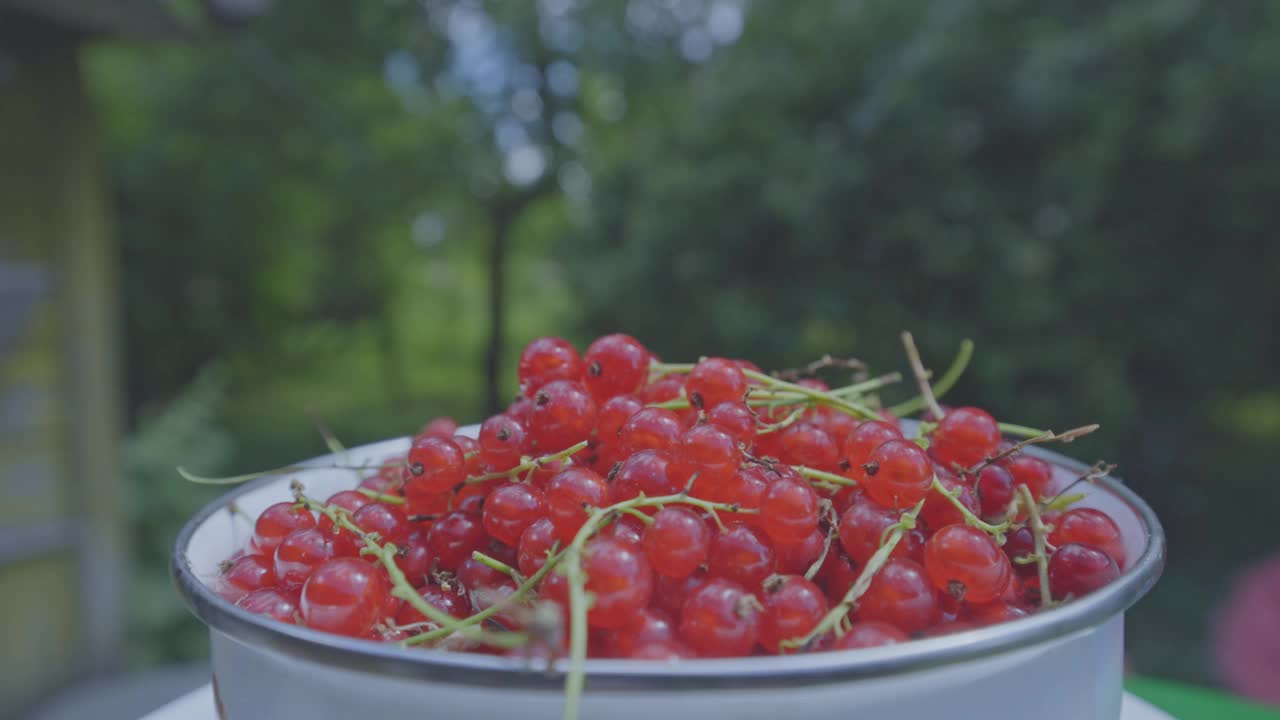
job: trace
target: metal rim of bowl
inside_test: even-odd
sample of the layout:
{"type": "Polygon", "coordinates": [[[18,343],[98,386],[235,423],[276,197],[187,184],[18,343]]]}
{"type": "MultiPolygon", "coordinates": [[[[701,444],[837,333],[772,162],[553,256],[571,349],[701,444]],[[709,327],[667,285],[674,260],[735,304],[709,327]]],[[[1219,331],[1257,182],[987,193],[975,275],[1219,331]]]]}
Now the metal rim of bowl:
{"type": "MultiPolygon", "coordinates": [[[[689,660],[672,663],[626,660],[592,659],[585,663],[592,691],[683,690],[792,687],[898,675],[1029,648],[1096,627],[1128,609],[1150,590],[1164,569],[1165,534],[1151,507],[1117,478],[1104,477],[1096,484],[1126,504],[1145,525],[1147,536],[1143,552],[1113,583],[1091,594],[1051,610],[996,625],[884,647],[787,656],[689,660]]],[[[190,570],[185,551],[196,528],[243,495],[280,480],[277,474],[250,482],[211,502],[187,522],[175,541],[170,570],[180,594],[195,616],[212,629],[246,645],[356,671],[474,686],[561,690],[565,661],[559,661],[551,673],[514,658],[398,646],[344,637],[287,624],[239,608],[217,595],[190,570]]],[[[1084,473],[1088,466],[1059,454],[1032,447],[1027,452],[1073,472],[1084,473]]],[[[323,456],[302,464],[320,463],[330,456],[323,456]]]]}

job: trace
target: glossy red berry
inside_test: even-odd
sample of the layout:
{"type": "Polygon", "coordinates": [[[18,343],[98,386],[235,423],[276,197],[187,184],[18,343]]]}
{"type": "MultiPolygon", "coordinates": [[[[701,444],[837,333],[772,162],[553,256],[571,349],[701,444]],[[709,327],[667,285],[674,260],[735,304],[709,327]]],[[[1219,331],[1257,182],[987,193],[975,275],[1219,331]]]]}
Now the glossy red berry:
{"type": "Polygon", "coordinates": [[[761,616],[759,632],[759,642],[768,652],[775,653],[783,651],[779,644],[786,640],[799,639],[816,627],[828,611],[827,597],[817,585],[799,575],[771,577],[764,585],[764,611],[761,616]]]}
{"type": "MultiPolygon", "coordinates": [[[[332,495],[325,501],[326,505],[343,509],[349,513],[353,513],[373,501],[363,494],[354,490],[343,490],[332,495]]],[[[321,514],[317,520],[317,527],[327,533],[333,533],[334,524],[327,515],[321,514]]]]}
{"type": "Polygon", "coordinates": [[[343,635],[358,637],[365,635],[379,619],[384,609],[389,587],[381,570],[357,558],[334,558],[323,563],[312,572],[301,592],[301,615],[307,627],[343,635]]]}
{"type": "Polygon", "coordinates": [[[1064,513],[1054,522],[1055,527],[1048,540],[1054,545],[1059,547],[1073,543],[1085,544],[1101,550],[1109,555],[1119,568],[1123,568],[1126,560],[1126,556],[1123,537],[1114,520],[1104,512],[1091,508],[1077,508],[1064,513]]]}
{"type": "Polygon", "coordinates": [[[354,525],[366,533],[377,533],[381,544],[392,543],[399,547],[404,547],[413,528],[404,513],[393,505],[375,502],[363,506],[352,515],[351,520],[354,525]]]}
{"type": "Polygon", "coordinates": [[[253,591],[274,586],[276,581],[273,561],[262,555],[250,553],[239,557],[227,567],[219,578],[215,588],[219,595],[230,602],[237,602],[253,591]]]}
{"type": "Polygon", "coordinates": [[[784,462],[812,467],[828,471],[835,470],[839,459],[839,450],[834,440],[818,425],[807,422],[797,422],[780,431],[779,437],[781,458],[784,462]]]}
{"type": "Polygon", "coordinates": [[[417,436],[414,440],[409,451],[404,475],[406,493],[418,495],[439,495],[449,491],[466,478],[466,461],[463,451],[454,440],[447,438],[417,436]]]}
{"type": "Polygon", "coordinates": [[[979,472],[975,485],[980,505],[980,513],[983,518],[989,518],[993,519],[1001,517],[1006,513],[1015,495],[1014,477],[1006,468],[999,465],[989,465],[979,472]]]}
{"type": "Polygon", "coordinates": [[[759,601],[740,584],[722,578],[710,579],[689,593],[682,608],[678,633],[681,640],[702,657],[738,657],[748,655],[756,645],[759,633],[760,618],[759,601]]]}
{"type": "Polygon", "coordinates": [[[756,434],[756,417],[744,402],[735,402],[723,402],[716,405],[707,412],[706,419],[708,424],[715,426],[727,433],[741,446],[752,447],[756,434]]]}
{"type": "Polygon", "coordinates": [[[403,552],[395,558],[397,565],[410,583],[415,587],[422,587],[427,581],[428,575],[431,571],[432,559],[428,543],[428,530],[413,530],[405,542],[403,552]]]}
{"type": "Polygon", "coordinates": [[[490,417],[482,424],[478,436],[479,459],[483,465],[494,471],[506,470],[518,465],[525,450],[527,433],[522,423],[507,414],[499,414],[490,417]]]}
{"type": "MultiPolygon", "coordinates": [[[[463,619],[469,615],[469,607],[464,595],[454,590],[446,590],[436,583],[429,583],[420,588],[419,593],[426,603],[446,614],[458,619],[463,619]]],[[[413,604],[407,602],[400,607],[395,617],[396,625],[410,625],[428,622],[428,618],[421,613],[413,604]]],[[[424,627],[418,631],[425,631],[429,628],[424,627]]]]}
{"type": "Polygon", "coordinates": [[[824,548],[826,535],[821,529],[815,527],[812,532],[800,541],[791,543],[775,543],[776,571],[781,574],[794,574],[803,575],[820,556],[824,548]]]}
{"type": "Polygon", "coordinates": [[[600,405],[597,414],[597,436],[601,443],[612,444],[620,442],[619,434],[623,426],[636,414],[645,408],[645,403],[634,394],[625,394],[611,398],[600,405]]]}
{"type": "Polygon", "coordinates": [[[621,465],[611,481],[611,497],[614,503],[635,498],[642,493],[648,497],[657,497],[672,494],[679,491],[682,487],[680,477],[670,454],[659,450],[643,450],[632,455],[621,465]]]}
{"type": "Polygon", "coordinates": [[[316,527],[317,522],[311,511],[292,502],[281,502],[270,506],[261,513],[255,523],[253,539],[253,549],[264,555],[270,555],[285,537],[296,530],[316,527]]]}
{"type": "Polygon", "coordinates": [[[238,606],[250,612],[268,616],[278,621],[292,624],[296,622],[299,612],[297,596],[297,592],[288,592],[275,588],[262,588],[247,595],[238,602],[238,606]]]}
{"type": "Polygon", "coordinates": [[[644,531],[646,527],[645,523],[632,515],[623,515],[607,525],[599,536],[611,538],[621,542],[639,547],[642,543],[644,531]]]}
{"type": "Polygon", "coordinates": [[[827,555],[815,578],[816,583],[824,590],[832,604],[840,602],[856,581],[858,574],[855,564],[837,547],[833,546],[827,555]]]}
{"type": "Polygon", "coordinates": [[[639,547],[604,537],[596,537],[587,543],[583,553],[582,568],[586,576],[585,588],[595,599],[588,613],[588,626],[596,628],[617,628],[625,626],[634,619],[635,614],[648,605],[652,595],[653,585],[653,572],[647,559],[639,547]]]}
{"type": "Polygon", "coordinates": [[[328,535],[317,528],[307,528],[292,532],[278,545],[274,554],[273,563],[274,572],[279,585],[285,588],[295,589],[301,587],[316,567],[334,556],[333,545],[328,535]]]}
{"type": "Polygon", "coordinates": [[[671,578],[682,578],[690,575],[707,560],[712,540],[711,532],[701,516],[686,507],[673,505],[660,510],[653,516],[654,522],[645,529],[642,538],[644,550],[655,572],[671,578]]]}
{"type": "MultiPolygon", "coordinates": [[[[737,505],[742,511],[759,510],[773,477],[759,465],[740,469],[721,486],[712,486],[714,491],[707,495],[708,499],[720,502],[737,505]]],[[[759,524],[759,513],[739,512],[737,513],[721,513],[726,521],[732,520],[749,524],[759,524]]]]}
{"type": "Polygon", "coordinates": [[[907,633],[922,631],[935,623],[939,614],[939,607],[935,589],[929,581],[923,567],[913,561],[900,558],[891,558],[875,576],[867,590],[858,601],[857,613],[860,620],[886,622],[907,633]]]}
{"type": "Polygon", "coordinates": [[[865,475],[862,481],[862,487],[867,496],[886,508],[908,508],[923,499],[930,489],[933,476],[933,466],[927,454],[916,443],[903,439],[885,442],[871,452],[863,467],[865,475]]]}
{"type": "Polygon", "coordinates": [[[449,571],[456,571],[463,560],[470,557],[474,551],[483,549],[488,539],[480,515],[456,511],[452,511],[444,515],[432,525],[428,533],[428,547],[439,569],[449,571]]]}
{"type": "Polygon", "coordinates": [[[1050,558],[1048,565],[1049,584],[1054,598],[1060,600],[1069,597],[1081,597],[1105,586],[1118,578],[1120,571],[1113,559],[1103,550],[1087,545],[1074,543],[1060,546],[1050,558]]]}
{"type": "Polygon", "coordinates": [[[582,361],[576,349],[568,341],[555,337],[541,337],[530,342],[523,350],[517,366],[517,376],[522,394],[527,397],[532,397],[537,390],[549,382],[557,380],[579,380],[582,370],[582,361]]]}
{"type": "Polygon", "coordinates": [[[678,445],[674,452],[689,470],[697,473],[699,483],[704,485],[723,483],[736,474],[742,462],[742,452],[731,435],[715,426],[707,424],[694,426],[680,436],[678,445]]]}
{"type": "Polygon", "coordinates": [[[511,482],[503,485],[490,492],[484,504],[482,517],[485,530],[493,537],[506,544],[514,546],[518,544],[521,536],[534,522],[547,514],[546,502],[542,492],[528,484],[511,482]]]}
{"type": "MultiPolygon", "coordinates": [[[[935,530],[953,524],[965,522],[965,517],[955,504],[936,489],[930,489],[919,516],[929,528],[935,530]]],[[[948,471],[939,469],[936,475],[940,483],[970,512],[977,514],[979,507],[978,502],[969,486],[963,483],[948,471]]]]}
{"type": "Polygon", "coordinates": [[[610,505],[610,489],[605,480],[596,473],[584,467],[571,466],[551,478],[545,489],[547,513],[563,546],[571,542],[592,511],[610,505]]]}
{"type": "Polygon", "coordinates": [[[511,582],[511,577],[507,574],[495,569],[473,557],[463,560],[456,572],[457,580],[466,590],[471,591],[494,587],[511,582]]]}
{"type": "Polygon", "coordinates": [[[548,553],[558,540],[555,528],[550,519],[545,517],[538,520],[524,531],[518,545],[518,558],[517,563],[519,571],[526,576],[532,575],[542,568],[548,560],[548,553]]]}
{"type": "Polygon", "coordinates": [[[807,482],[781,478],[770,484],[761,502],[759,523],[775,544],[787,545],[801,542],[816,530],[819,518],[819,497],[807,482]]]}
{"type": "Polygon", "coordinates": [[[601,337],[591,344],[584,356],[585,369],[581,378],[595,400],[602,402],[617,395],[637,392],[647,378],[649,367],[649,353],[645,347],[633,338],[623,334],[614,334],[601,337]]]}
{"type": "Polygon", "coordinates": [[[684,388],[684,376],[678,375],[666,375],[643,387],[638,393],[641,400],[646,404],[656,404],[680,398],[684,388]]]}
{"type": "Polygon", "coordinates": [[[535,393],[526,428],[530,442],[530,451],[538,455],[558,452],[589,438],[595,429],[596,405],[592,397],[580,383],[564,380],[558,380],[546,384],[535,393]]]}
{"type": "Polygon", "coordinates": [[[949,411],[932,434],[931,452],[946,466],[958,465],[964,468],[969,468],[996,454],[1000,446],[1001,435],[997,422],[989,413],[978,408],[964,407],[949,411]]]}
{"type": "Polygon", "coordinates": [[[453,418],[445,416],[441,416],[433,419],[424,426],[417,435],[428,437],[434,437],[449,438],[456,434],[458,426],[457,422],[453,418]]]}
{"type": "Polygon", "coordinates": [[[686,380],[685,390],[693,407],[697,409],[710,409],[723,402],[737,402],[742,400],[747,388],[747,380],[741,368],[731,360],[713,357],[704,359],[695,365],[686,380]]]}
{"type": "Polygon", "coordinates": [[[1018,454],[1002,461],[1001,465],[1012,474],[1014,485],[1026,485],[1036,498],[1041,500],[1050,497],[1053,491],[1053,469],[1049,463],[1041,459],[1023,454],[1018,454]]]}
{"type": "Polygon", "coordinates": [[[986,603],[998,598],[1008,583],[1011,570],[1009,559],[991,537],[979,529],[963,524],[956,524],[940,528],[926,543],[924,555],[924,567],[933,586],[957,599],[972,603],[986,603]]]}
{"type": "Polygon", "coordinates": [[[633,414],[622,426],[617,435],[617,443],[625,456],[645,449],[668,450],[674,446],[683,431],[683,424],[678,416],[670,410],[659,408],[647,407],[633,414]]]}
{"type": "Polygon", "coordinates": [[[852,624],[851,628],[831,644],[830,649],[835,650],[847,650],[885,646],[905,642],[910,639],[907,634],[893,625],[887,623],[874,621],[860,621],[852,624]]]}
{"type": "Polygon", "coordinates": [[[642,645],[637,645],[631,653],[625,656],[630,659],[656,661],[671,661],[696,657],[695,653],[687,645],[675,640],[658,640],[648,642],[642,645]]]}
{"type": "Polygon", "coordinates": [[[709,577],[729,579],[750,589],[759,588],[764,579],[774,572],[776,558],[772,542],[764,532],[743,523],[733,523],[714,537],[707,564],[709,577]]]}
{"type": "Polygon", "coordinates": [[[1033,532],[1027,527],[1019,527],[1006,535],[1006,541],[1001,549],[1011,561],[1011,566],[1015,573],[1021,575],[1028,575],[1037,573],[1036,564],[1028,562],[1019,562],[1019,559],[1028,560],[1034,556],[1035,549],[1033,532]]]}
{"type": "MultiPolygon", "coordinates": [[[[890,527],[898,523],[900,518],[899,513],[888,509],[866,498],[859,498],[840,516],[839,531],[840,544],[849,557],[860,565],[865,564],[878,549],[885,538],[890,527]]],[[[891,557],[910,557],[912,546],[905,535],[892,552],[891,557]]]]}
{"type": "Polygon", "coordinates": [[[669,614],[661,610],[650,607],[641,610],[630,622],[614,631],[606,633],[602,650],[607,657],[622,658],[632,657],[636,650],[653,643],[669,643],[676,640],[676,624],[669,614]]]}
{"type": "Polygon", "coordinates": [[[675,620],[679,620],[685,599],[695,589],[707,581],[706,572],[700,569],[685,578],[672,578],[656,573],[654,577],[654,593],[651,602],[652,606],[667,613],[675,620]]]}
{"type": "Polygon", "coordinates": [[[887,441],[904,438],[898,425],[882,421],[871,420],[859,423],[844,440],[842,447],[843,458],[852,476],[860,479],[864,473],[862,466],[867,463],[871,452],[887,441]]]}

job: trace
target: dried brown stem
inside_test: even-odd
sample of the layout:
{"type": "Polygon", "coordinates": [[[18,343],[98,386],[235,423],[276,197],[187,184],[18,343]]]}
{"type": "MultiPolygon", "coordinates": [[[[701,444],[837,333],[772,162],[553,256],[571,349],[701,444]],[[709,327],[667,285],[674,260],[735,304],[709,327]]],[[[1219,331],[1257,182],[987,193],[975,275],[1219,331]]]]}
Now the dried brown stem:
{"type": "Polygon", "coordinates": [[[1052,442],[1058,442],[1069,443],[1079,438],[1092,433],[1100,428],[1100,424],[1089,424],[1058,433],[1047,431],[1041,435],[1025,439],[996,454],[985,459],[980,463],[969,469],[961,469],[962,474],[975,476],[987,467],[1008,457],[1031,445],[1052,442]]]}
{"type": "Polygon", "coordinates": [[[908,360],[927,408],[933,413],[936,418],[941,418],[944,414],[934,395],[929,382],[930,375],[923,365],[919,352],[912,335],[909,331],[904,331],[901,336],[908,360]]]}

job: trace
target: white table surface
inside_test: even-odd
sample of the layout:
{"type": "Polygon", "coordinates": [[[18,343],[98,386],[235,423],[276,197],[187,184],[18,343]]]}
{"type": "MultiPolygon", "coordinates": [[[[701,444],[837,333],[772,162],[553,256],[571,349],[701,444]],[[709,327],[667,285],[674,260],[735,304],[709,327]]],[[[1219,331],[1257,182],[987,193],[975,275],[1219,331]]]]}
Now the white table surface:
{"type": "MultiPolygon", "coordinates": [[[[142,720],[218,720],[214,707],[211,685],[205,685],[145,716],[142,720]]],[[[1124,697],[1121,720],[1175,720],[1171,716],[1127,692],[1124,697]]]]}

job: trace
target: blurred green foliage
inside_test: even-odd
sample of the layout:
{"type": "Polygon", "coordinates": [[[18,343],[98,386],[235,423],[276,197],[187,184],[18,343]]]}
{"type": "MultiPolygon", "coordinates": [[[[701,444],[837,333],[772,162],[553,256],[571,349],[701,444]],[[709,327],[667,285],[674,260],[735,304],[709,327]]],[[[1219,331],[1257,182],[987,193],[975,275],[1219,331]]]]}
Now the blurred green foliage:
{"type": "Polygon", "coordinates": [[[978,357],[952,400],[982,404],[1012,421],[1058,428],[1097,420],[1105,431],[1069,449],[1081,459],[1108,458],[1156,507],[1171,534],[1169,572],[1130,620],[1130,654],[1142,673],[1211,680],[1205,633],[1218,588],[1243,562],[1280,548],[1268,521],[1280,491],[1264,480],[1280,460],[1280,387],[1272,372],[1280,363],[1280,219],[1271,200],[1279,184],[1280,14],[1274,4],[1151,0],[1119,4],[996,2],[545,0],[536,3],[406,2],[356,3],[279,0],[269,15],[234,33],[213,33],[191,46],[97,50],[89,67],[108,142],[124,252],[130,401],[137,429],[129,457],[137,504],[139,657],[151,661],[191,655],[190,628],[160,577],[172,533],[204,496],[166,471],[180,462],[204,472],[250,471],[321,452],[306,413],[323,416],[349,444],[404,433],[439,412],[474,420],[485,410],[486,350],[502,340],[499,396],[512,393],[515,350],[529,337],[554,332],[578,341],[613,329],[634,333],[670,361],[709,353],[745,355],[767,365],[798,365],[826,351],[901,367],[897,330],[913,328],[931,365],[944,366],[961,337],[978,340],[978,357]],[[491,313],[495,249],[508,315],[491,313]]]}

